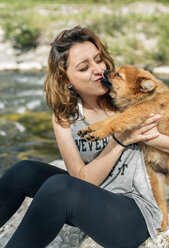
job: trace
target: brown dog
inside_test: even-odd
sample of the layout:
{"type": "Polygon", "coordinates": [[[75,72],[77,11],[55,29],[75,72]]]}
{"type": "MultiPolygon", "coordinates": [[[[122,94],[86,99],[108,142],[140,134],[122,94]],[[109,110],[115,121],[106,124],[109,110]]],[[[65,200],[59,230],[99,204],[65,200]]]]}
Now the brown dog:
{"type": "MultiPolygon", "coordinates": [[[[150,113],[161,114],[161,119],[158,125],[158,129],[160,133],[169,136],[169,88],[161,81],[157,79],[149,72],[142,69],[137,69],[136,67],[126,65],[121,67],[118,71],[109,75],[107,87],[111,88],[110,95],[112,98],[115,106],[118,110],[113,116],[109,117],[104,120],[91,125],[79,131],[78,134],[90,141],[104,138],[113,133],[121,132],[139,127],[150,113]]],[[[169,182],[169,154],[159,150],[140,142],[142,148],[144,153],[144,157],[154,196],[158,205],[163,213],[163,220],[161,228],[162,231],[167,228],[167,204],[165,198],[165,184],[169,182]]]]}

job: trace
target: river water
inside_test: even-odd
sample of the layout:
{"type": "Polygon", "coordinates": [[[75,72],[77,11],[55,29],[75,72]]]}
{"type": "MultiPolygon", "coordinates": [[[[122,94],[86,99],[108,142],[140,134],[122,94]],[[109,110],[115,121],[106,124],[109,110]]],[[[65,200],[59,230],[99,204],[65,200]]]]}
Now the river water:
{"type": "Polygon", "coordinates": [[[44,72],[1,72],[0,75],[0,176],[8,168],[21,159],[33,159],[48,162],[61,158],[60,156],[54,136],[51,123],[51,113],[47,107],[43,93],[43,86],[46,73],[44,72]]]}
{"type": "MultiPolygon", "coordinates": [[[[0,72],[0,176],[8,168],[21,159],[33,159],[41,161],[48,162],[61,158],[57,146],[54,136],[51,123],[51,114],[46,105],[45,98],[43,95],[43,86],[46,74],[46,72],[0,72]]],[[[165,82],[169,84],[169,79],[166,79],[165,82]]]]}

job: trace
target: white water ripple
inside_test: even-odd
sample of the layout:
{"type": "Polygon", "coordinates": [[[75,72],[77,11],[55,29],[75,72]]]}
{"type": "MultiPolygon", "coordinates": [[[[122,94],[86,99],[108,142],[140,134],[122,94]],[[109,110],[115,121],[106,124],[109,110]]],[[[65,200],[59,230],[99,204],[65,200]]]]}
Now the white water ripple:
{"type": "Polygon", "coordinates": [[[23,96],[21,97],[26,96],[30,96],[34,95],[37,96],[35,95],[43,96],[43,90],[26,90],[28,91],[23,91],[17,94],[17,96],[20,96],[18,97],[23,96]]]}
{"type": "Polygon", "coordinates": [[[26,107],[30,110],[32,110],[36,107],[40,106],[41,102],[40,100],[36,100],[32,101],[26,104],[26,107]]]}
{"type": "Polygon", "coordinates": [[[18,79],[18,75],[16,78],[18,83],[28,84],[33,85],[43,85],[44,81],[44,78],[40,78],[31,76],[19,77],[18,79]]]}
{"type": "Polygon", "coordinates": [[[25,113],[26,109],[26,107],[24,106],[20,107],[16,110],[16,113],[22,114],[25,113]]]}
{"type": "Polygon", "coordinates": [[[2,136],[6,136],[8,134],[4,131],[0,130],[0,135],[2,136]]]}
{"type": "Polygon", "coordinates": [[[5,104],[2,102],[0,102],[0,109],[4,109],[5,108],[5,104]]]}
{"type": "Polygon", "coordinates": [[[18,122],[14,122],[14,123],[16,127],[20,132],[24,132],[26,130],[25,127],[18,122]]]}

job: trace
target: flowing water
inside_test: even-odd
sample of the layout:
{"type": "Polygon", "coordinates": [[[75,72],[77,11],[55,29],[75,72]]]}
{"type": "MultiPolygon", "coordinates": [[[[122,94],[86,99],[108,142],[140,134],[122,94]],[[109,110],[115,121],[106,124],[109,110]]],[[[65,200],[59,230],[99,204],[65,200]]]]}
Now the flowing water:
{"type": "MultiPolygon", "coordinates": [[[[60,159],[60,155],[57,146],[54,136],[51,123],[51,114],[46,105],[45,98],[43,95],[43,86],[46,73],[44,72],[1,72],[0,75],[0,176],[8,168],[21,159],[33,159],[48,162],[58,159],[60,159]]],[[[169,84],[169,79],[166,79],[165,82],[169,84]]]]}
{"type": "Polygon", "coordinates": [[[0,75],[0,176],[8,168],[21,159],[31,159],[49,162],[60,158],[60,156],[54,136],[51,123],[51,113],[47,107],[43,93],[43,86],[46,73],[44,72],[1,72],[0,75]]]}

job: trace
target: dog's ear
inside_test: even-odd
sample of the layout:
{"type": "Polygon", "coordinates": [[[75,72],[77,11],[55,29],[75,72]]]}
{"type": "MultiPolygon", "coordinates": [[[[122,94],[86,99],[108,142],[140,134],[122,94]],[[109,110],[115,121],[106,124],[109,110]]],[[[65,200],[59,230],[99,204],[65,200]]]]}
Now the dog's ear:
{"type": "Polygon", "coordinates": [[[140,87],[141,91],[147,93],[145,92],[150,92],[154,90],[156,88],[156,84],[153,80],[144,78],[143,77],[141,81],[140,79],[140,87]]]}

